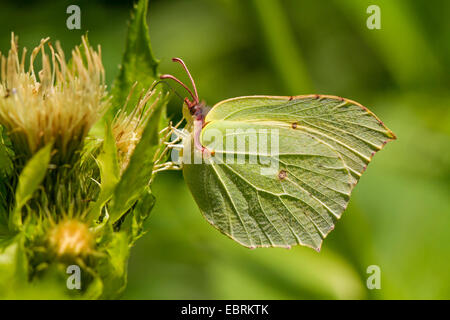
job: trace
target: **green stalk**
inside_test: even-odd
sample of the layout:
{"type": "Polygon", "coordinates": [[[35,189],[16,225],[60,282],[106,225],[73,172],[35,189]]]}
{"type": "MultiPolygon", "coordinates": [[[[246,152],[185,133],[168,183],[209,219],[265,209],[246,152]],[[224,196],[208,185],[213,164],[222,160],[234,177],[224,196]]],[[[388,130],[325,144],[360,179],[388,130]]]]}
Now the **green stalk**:
{"type": "Polygon", "coordinates": [[[276,70],[285,88],[287,88],[292,95],[297,95],[301,93],[311,93],[313,87],[304,62],[298,42],[293,33],[291,28],[288,23],[288,19],[281,5],[278,1],[266,0],[253,0],[253,4],[269,55],[276,70]]]}

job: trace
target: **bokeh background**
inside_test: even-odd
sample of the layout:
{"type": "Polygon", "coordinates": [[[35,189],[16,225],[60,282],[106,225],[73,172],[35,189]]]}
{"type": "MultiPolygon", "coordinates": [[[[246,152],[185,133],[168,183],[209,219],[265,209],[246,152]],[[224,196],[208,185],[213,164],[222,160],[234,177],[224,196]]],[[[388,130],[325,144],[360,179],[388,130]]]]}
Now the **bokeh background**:
{"type": "MultiPolygon", "coordinates": [[[[389,144],[375,157],[354,191],[349,207],[318,253],[308,248],[250,250],[242,247],[220,234],[204,220],[196,206],[179,172],[163,173],[157,179],[153,188],[158,201],[147,224],[148,231],[132,251],[129,267],[129,284],[122,298],[129,299],[314,299],[318,298],[379,299],[450,299],[450,293],[450,51],[450,2],[445,0],[334,0],[324,1],[302,0],[158,0],[152,0],[149,9],[150,34],[155,55],[161,60],[160,71],[187,79],[178,66],[169,60],[176,55],[186,60],[195,78],[201,97],[211,105],[226,98],[251,94],[290,95],[316,93],[337,95],[353,99],[369,107],[397,134],[398,140],[389,144]],[[374,3],[381,8],[381,30],[368,30],[366,8],[374,3]],[[366,285],[368,265],[381,267],[381,290],[368,290],[366,285]]],[[[11,30],[18,34],[20,44],[32,48],[45,36],[61,41],[66,53],[80,41],[80,36],[87,32],[92,45],[101,44],[109,86],[117,74],[125,43],[127,22],[133,1],[36,1],[0,0],[0,51],[5,52],[9,46],[11,30]],[[70,3],[81,6],[82,30],[68,30],[66,8],[70,3]]],[[[181,101],[174,96],[168,110],[174,119],[180,118],[181,101]]]]}

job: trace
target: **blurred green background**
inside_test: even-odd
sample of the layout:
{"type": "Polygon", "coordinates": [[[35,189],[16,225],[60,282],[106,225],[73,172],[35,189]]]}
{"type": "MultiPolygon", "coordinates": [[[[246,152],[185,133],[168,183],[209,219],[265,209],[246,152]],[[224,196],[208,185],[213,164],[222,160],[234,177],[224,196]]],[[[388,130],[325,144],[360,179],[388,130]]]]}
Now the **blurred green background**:
{"type": "MultiPolygon", "coordinates": [[[[450,25],[448,21],[450,2],[445,0],[332,0],[328,1],[296,0],[273,1],[269,0],[152,0],[149,9],[150,34],[155,55],[161,60],[160,71],[186,78],[178,66],[170,61],[171,56],[183,57],[196,80],[200,96],[211,105],[225,98],[251,94],[294,95],[313,93],[340,95],[369,106],[399,138],[377,155],[355,189],[349,207],[318,253],[308,248],[250,250],[242,247],[220,234],[205,221],[196,206],[179,172],[160,174],[154,185],[157,204],[147,224],[148,231],[132,251],[129,267],[129,285],[122,298],[129,299],[309,299],[321,298],[378,299],[450,299],[450,93],[450,25]],[[366,7],[375,3],[381,8],[381,30],[368,30],[366,7]],[[366,285],[368,265],[378,265],[381,269],[381,290],[368,290],[366,285]]],[[[80,36],[88,31],[91,44],[101,44],[109,86],[117,74],[125,43],[126,29],[132,1],[2,1],[0,5],[0,51],[5,52],[9,47],[11,30],[19,36],[19,43],[30,48],[47,36],[61,41],[66,53],[80,41],[80,36]],[[68,30],[66,8],[70,3],[81,6],[81,30],[68,30]]],[[[180,117],[181,101],[174,96],[170,105],[170,114],[175,119],[180,117]]]]}

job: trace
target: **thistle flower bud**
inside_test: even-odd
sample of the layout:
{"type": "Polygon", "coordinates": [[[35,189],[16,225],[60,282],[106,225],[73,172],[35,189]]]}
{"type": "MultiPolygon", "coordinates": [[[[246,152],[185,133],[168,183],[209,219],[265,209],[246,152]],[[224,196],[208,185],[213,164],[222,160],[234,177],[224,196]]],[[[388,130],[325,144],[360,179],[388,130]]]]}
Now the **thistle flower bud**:
{"type": "MultiPolygon", "coordinates": [[[[159,96],[156,97],[156,91],[152,89],[149,89],[144,96],[139,99],[137,105],[131,114],[127,114],[124,110],[126,110],[126,104],[124,107],[116,116],[113,121],[112,128],[113,134],[115,138],[121,170],[123,172],[127,166],[137,144],[140,140],[144,129],[150,115],[153,110],[154,105],[159,101],[159,96]],[[154,102],[150,105],[149,101],[153,101],[154,102]]],[[[134,86],[129,95],[129,98],[133,92],[134,86]]]]}
{"type": "Polygon", "coordinates": [[[51,228],[49,232],[49,238],[48,238],[50,246],[56,255],[60,257],[71,257],[73,258],[87,255],[93,252],[94,237],[87,225],[77,220],[64,220],[51,228]]]}

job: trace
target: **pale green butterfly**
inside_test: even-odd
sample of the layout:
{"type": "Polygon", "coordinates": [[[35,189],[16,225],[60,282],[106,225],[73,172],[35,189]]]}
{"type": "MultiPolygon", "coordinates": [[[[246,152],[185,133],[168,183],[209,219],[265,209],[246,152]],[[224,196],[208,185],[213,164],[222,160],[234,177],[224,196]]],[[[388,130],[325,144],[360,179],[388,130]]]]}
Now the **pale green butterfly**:
{"type": "Polygon", "coordinates": [[[181,63],[191,80],[194,92],[172,75],[162,75],[161,79],[172,79],[181,84],[190,94],[193,99],[185,98],[183,113],[187,123],[183,141],[183,175],[196,202],[207,221],[227,236],[246,247],[288,247],[299,244],[319,250],[323,240],[334,227],[335,220],[340,218],[347,206],[352,190],[374,155],[389,141],[396,139],[395,135],[371,112],[359,103],[335,96],[321,95],[287,96],[244,96],[221,101],[211,108],[200,102],[195,84],[189,71],[181,59],[175,57],[173,61],[181,63]]]}

